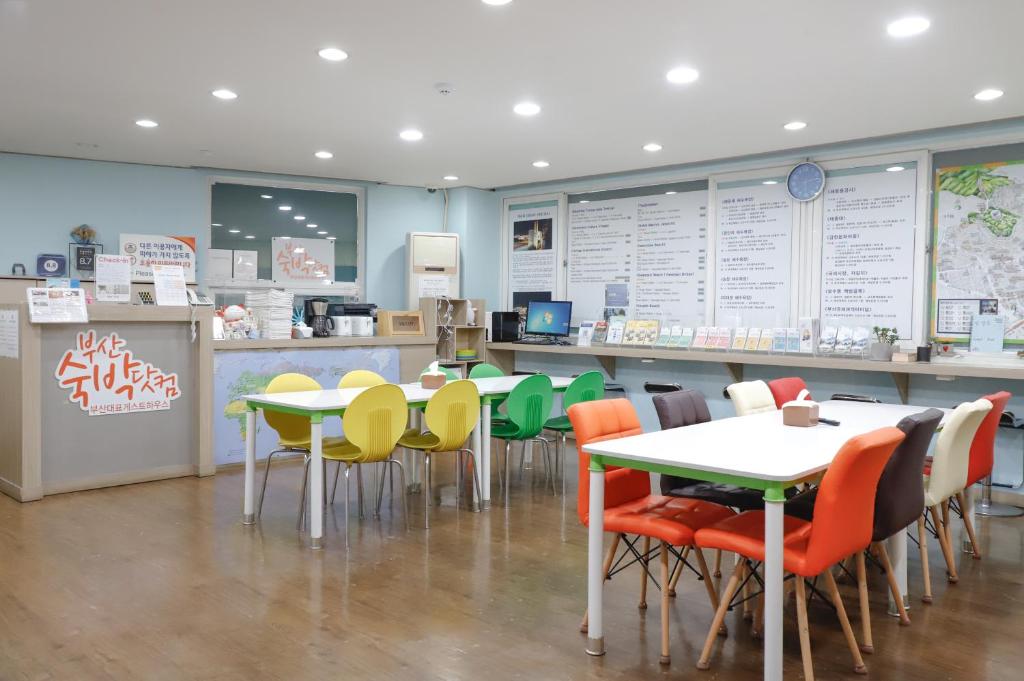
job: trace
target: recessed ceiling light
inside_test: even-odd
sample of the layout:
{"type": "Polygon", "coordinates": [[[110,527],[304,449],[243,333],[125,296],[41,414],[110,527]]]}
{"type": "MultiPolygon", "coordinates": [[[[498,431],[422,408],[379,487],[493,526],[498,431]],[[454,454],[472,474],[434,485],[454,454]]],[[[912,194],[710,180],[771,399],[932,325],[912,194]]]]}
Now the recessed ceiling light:
{"type": "Polygon", "coordinates": [[[423,133],[416,129],[407,129],[400,132],[399,137],[406,141],[420,141],[423,137],[423,133]]]}
{"type": "Polygon", "coordinates": [[[662,150],[663,146],[657,143],[652,142],[646,144],[642,147],[644,151],[651,152],[657,152],[662,150]]]}
{"type": "Polygon", "coordinates": [[[284,204],[286,205],[279,205],[278,208],[281,211],[286,211],[284,212],[290,211],[292,210],[292,206],[288,205],[284,204]]]}
{"type": "Polygon", "coordinates": [[[314,154],[316,158],[326,160],[331,159],[335,156],[332,152],[324,150],[314,152],[316,153],[314,154]]]}
{"type": "Polygon", "coordinates": [[[347,52],[335,47],[326,47],[318,50],[318,55],[325,60],[333,62],[338,62],[346,60],[348,56],[347,52]]]}
{"type": "Polygon", "coordinates": [[[228,229],[229,233],[234,234],[240,233],[240,230],[238,229],[228,229]]]}
{"type": "Polygon", "coordinates": [[[232,100],[237,99],[238,95],[234,91],[227,89],[215,89],[210,93],[215,97],[222,100],[232,100]]]}
{"type": "Polygon", "coordinates": [[[550,166],[549,162],[543,160],[533,161],[532,165],[536,168],[546,168],[550,166]]]}
{"type": "Polygon", "coordinates": [[[905,170],[905,167],[900,165],[895,165],[886,168],[887,173],[888,172],[899,172],[905,170]]]}
{"type": "Polygon", "coordinates": [[[296,215],[292,218],[297,221],[304,221],[307,217],[303,215],[296,215]]]}
{"type": "Polygon", "coordinates": [[[317,234],[320,235],[326,235],[327,233],[327,231],[318,231],[317,234]]]}
{"type": "Polygon", "coordinates": [[[223,226],[222,223],[211,223],[211,226],[214,227],[219,227],[223,226]]]}
{"type": "Polygon", "coordinates": [[[318,227],[318,225],[314,223],[308,223],[306,226],[311,229],[314,229],[318,227]]]}
{"type": "Polygon", "coordinates": [[[761,183],[764,185],[777,185],[779,181],[775,180],[766,180],[761,183]]]}
{"type": "Polygon", "coordinates": [[[516,114],[527,117],[536,115],[541,111],[541,107],[536,103],[528,101],[524,101],[516,104],[513,109],[516,114]]]}
{"type": "Polygon", "coordinates": [[[666,73],[666,78],[670,83],[677,84],[687,84],[695,82],[699,77],[699,71],[689,66],[680,66],[672,69],[666,73]]]}
{"type": "Polygon", "coordinates": [[[333,236],[327,236],[326,239],[328,240],[332,240],[332,241],[337,239],[337,237],[333,236]]]}
{"type": "Polygon", "coordinates": [[[447,175],[442,178],[446,181],[454,182],[459,180],[459,177],[454,175],[447,175]]]}
{"type": "Polygon", "coordinates": [[[678,193],[675,191],[666,191],[665,194],[668,195],[674,195],[678,193]]]}
{"type": "Polygon", "coordinates": [[[262,199],[272,199],[273,197],[272,195],[266,194],[261,194],[260,197],[262,199]]]}
{"type": "Polygon", "coordinates": [[[586,204],[590,202],[590,200],[580,200],[579,203],[582,204],[586,204]]]}
{"type": "Polygon", "coordinates": [[[993,89],[985,89],[980,91],[974,95],[974,99],[981,101],[989,101],[997,99],[1004,94],[1002,90],[991,88],[993,89]]]}
{"type": "Polygon", "coordinates": [[[930,26],[930,21],[923,17],[906,17],[892,22],[887,25],[887,31],[890,36],[898,38],[910,37],[925,32],[930,26]]]}
{"type": "Polygon", "coordinates": [[[145,128],[153,128],[158,127],[158,123],[150,119],[140,119],[134,122],[137,126],[145,128]]]}
{"type": "Polygon", "coordinates": [[[244,239],[255,239],[255,236],[253,235],[245,235],[244,239]]]}
{"type": "Polygon", "coordinates": [[[280,239],[285,240],[289,240],[293,237],[289,236],[281,236],[280,239]]]}
{"type": "Polygon", "coordinates": [[[804,129],[807,125],[804,121],[791,121],[783,126],[785,130],[795,131],[804,129]]]}
{"type": "Polygon", "coordinates": [[[483,3],[492,6],[501,6],[509,4],[513,1],[511,0],[482,0],[483,3]]]}

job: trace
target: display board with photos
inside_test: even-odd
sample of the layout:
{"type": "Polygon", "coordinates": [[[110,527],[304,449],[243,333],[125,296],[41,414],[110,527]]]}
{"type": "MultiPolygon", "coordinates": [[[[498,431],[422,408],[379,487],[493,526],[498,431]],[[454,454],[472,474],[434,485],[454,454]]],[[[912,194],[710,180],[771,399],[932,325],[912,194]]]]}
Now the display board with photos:
{"type": "Polygon", "coordinates": [[[511,309],[519,311],[521,318],[525,319],[529,301],[547,302],[554,299],[557,286],[557,250],[555,241],[559,207],[559,201],[545,201],[510,206],[508,216],[510,227],[508,278],[511,309]]]}

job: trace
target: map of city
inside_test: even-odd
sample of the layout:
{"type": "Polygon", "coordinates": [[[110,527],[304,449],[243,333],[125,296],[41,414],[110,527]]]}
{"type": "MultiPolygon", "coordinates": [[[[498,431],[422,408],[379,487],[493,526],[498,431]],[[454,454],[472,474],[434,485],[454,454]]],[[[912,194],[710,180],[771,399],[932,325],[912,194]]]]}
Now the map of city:
{"type": "Polygon", "coordinates": [[[1005,342],[1024,344],[1024,223],[1024,160],[937,169],[936,206],[934,219],[932,336],[942,338],[966,338],[970,331],[962,325],[969,323],[969,313],[996,312],[1005,318],[1005,342]],[[964,318],[959,325],[952,318],[954,309],[964,318]]]}

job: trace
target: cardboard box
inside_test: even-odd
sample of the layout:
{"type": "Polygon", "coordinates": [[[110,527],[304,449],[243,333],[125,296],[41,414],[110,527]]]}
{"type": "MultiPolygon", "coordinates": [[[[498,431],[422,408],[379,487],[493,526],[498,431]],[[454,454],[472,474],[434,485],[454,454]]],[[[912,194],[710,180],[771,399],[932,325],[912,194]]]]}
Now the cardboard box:
{"type": "Polygon", "coordinates": [[[787,402],[783,406],[783,423],[788,426],[805,427],[810,427],[818,424],[819,412],[819,405],[815,402],[804,400],[787,402]]]}

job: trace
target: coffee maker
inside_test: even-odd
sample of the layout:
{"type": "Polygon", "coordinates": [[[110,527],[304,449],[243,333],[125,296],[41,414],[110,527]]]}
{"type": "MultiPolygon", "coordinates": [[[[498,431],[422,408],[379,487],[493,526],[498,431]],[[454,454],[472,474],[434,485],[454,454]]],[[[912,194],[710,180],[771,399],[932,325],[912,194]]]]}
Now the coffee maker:
{"type": "Polygon", "coordinates": [[[311,298],[306,300],[304,308],[304,314],[306,325],[312,329],[312,335],[315,337],[325,337],[329,336],[329,331],[333,326],[333,321],[327,316],[329,301],[324,298],[311,298]]]}

